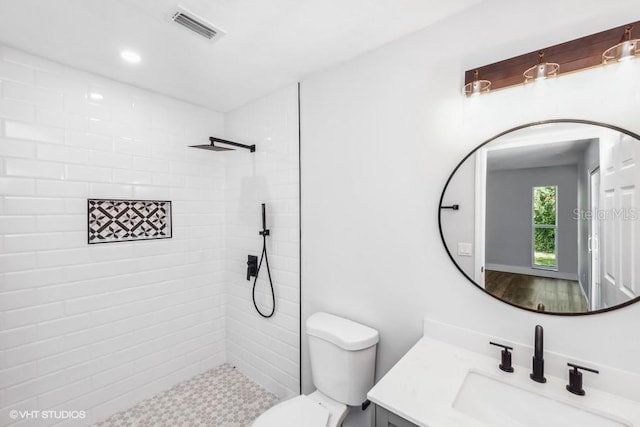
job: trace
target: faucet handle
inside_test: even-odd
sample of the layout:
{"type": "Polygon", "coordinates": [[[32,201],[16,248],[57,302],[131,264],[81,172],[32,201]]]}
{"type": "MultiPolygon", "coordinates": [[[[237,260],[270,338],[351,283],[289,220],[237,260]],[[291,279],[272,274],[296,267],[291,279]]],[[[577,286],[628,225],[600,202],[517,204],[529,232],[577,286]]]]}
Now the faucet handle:
{"type": "Polygon", "coordinates": [[[500,369],[506,372],[512,373],[514,370],[512,366],[512,355],[510,351],[514,349],[512,347],[497,343],[493,342],[490,342],[491,345],[497,346],[503,348],[501,355],[501,363],[499,366],[500,369]]]}
{"type": "Polygon", "coordinates": [[[582,386],[582,374],[578,369],[594,373],[599,374],[599,371],[594,369],[585,367],[570,363],[567,363],[568,367],[574,368],[569,371],[569,383],[566,387],[567,390],[572,393],[577,395],[584,396],[585,392],[582,386]]]}

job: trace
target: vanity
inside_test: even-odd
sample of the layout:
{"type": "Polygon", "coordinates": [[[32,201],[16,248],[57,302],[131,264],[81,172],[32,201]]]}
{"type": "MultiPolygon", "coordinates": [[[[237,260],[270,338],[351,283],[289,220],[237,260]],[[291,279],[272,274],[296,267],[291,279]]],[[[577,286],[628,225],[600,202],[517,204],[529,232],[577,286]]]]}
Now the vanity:
{"type": "MultiPolygon", "coordinates": [[[[425,320],[425,335],[406,354],[368,393],[368,397],[375,406],[375,427],[562,427],[570,426],[591,427],[627,427],[640,426],[640,402],[634,394],[638,378],[624,378],[622,373],[600,366],[601,376],[610,376],[606,381],[588,372],[584,374],[584,397],[567,392],[569,368],[563,377],[547,372],[545,384],[530,379],[531,363],[517,364],[523,360],[530,360],[534,350],[530,346],[514,344],[514,352],[521,355],[513,365],[514,373],[506,372],[500,369],[500,352],[489,344],[490,336],[435,323],[425,320]],[[593,383],[606,387],[607,391],[594,387],[593,383]]],[[[566,356],[547,352],[545,356],[549,365],[562,368],[566,356]]]]}
{"type": "Polygon", "coordinates": [[[375,404],[374,427],[640,427],[640,374],[575,358],[569,355],[543,350],[543,318],[549,316],[574,318],[608,313],[640,301],[640,283],[633,279],[640,273],[640,227],[635,226],[640,195],[640,135],[612,125],[582,120],[560,119],[526,124],[502,133],[478,146],[461,161],[445,184],[439,204],[439,228],[445,250],[462,275],[485,294],[520,310],[531,312],[518,324],[532,333],[525,343],[505,341],[498,337],[425,318],[423,336],[368,393],[368,399],[375,404]]]}

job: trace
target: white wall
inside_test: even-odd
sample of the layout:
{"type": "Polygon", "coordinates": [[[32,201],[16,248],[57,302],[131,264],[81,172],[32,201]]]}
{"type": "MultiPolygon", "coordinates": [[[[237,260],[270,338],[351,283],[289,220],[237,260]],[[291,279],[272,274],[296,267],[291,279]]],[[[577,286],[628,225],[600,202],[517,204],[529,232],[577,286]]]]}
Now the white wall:
{"type": "Polygon", "coordinates": [[[224,361],[225,353],[222,302],[224,271],[224,163],[186,145],[207,143],[208,135],[223,133],[223,115],[66,67],[0,46],[0,336],[0,424],[8,423],[8,409],[39,410],[56,409],[89,411],[87,422],[95,421],[224,361]],[[87,198],[163,199],[173,201],[173,239],[88,246],[86,231],[87,198]],[[93,101],[88,96],[91,91],[104,95],[103,101],[93,101]]]}
{"type": "MultiPolygon", "coordinates": [[[[228,361],[281,398],[291,397],[299,393],[299,245],[298,98],[297,85],[292,85],[271,95],[258,100],[225,115],[225,134],[228,139],[246,144],[256,144],[256,152],[239,151],[213,154],[226,158],[226,185],[227,273],[226,287],[227,353],[228,361]],[[246,281],[246,263],[248,254],[260,256],[263,242],[258,233],[261,228],[261,203],[266,203],[267,225],[271,233],[267,240],[267,250],[276,297],[276,313],[270,319],[261,318],[253,306],[251,293],[253,281],[246,281]]],[[[271,300],[266,267],[263,261],[256,290],[256,300],[262,312],[268,314],[271,310],[271,300]]]]}
{"type": "Polygon", "coordinates": [[[445,237],[448,250],[460,268],[471,278],[475,278],[475,240],[476,180],[476,155],[474,154],[462,164],[451,179],[443,200],[442,205],[447,206],[459,204],[459,211],[444,209],[440,212],[442,229],[445,237]],[[458,255],[458,243],[467,243],[472,245],[472,256],[458,255]]]}
{"type": "MultiPolygon", "coordinates": [[[[487,0],[476,8],[302,81],[302,171],[302,257],[303,319],[321,309],[370,325],[380,331],[377,373],[379,379],[421,335],[424,316],[518,342],[532,343],[534,324],[545,325],[546,349],[638,373],[639,340],[628,339],[636,334],[640,304],[604,314],[582,317],[557,317],[518,310],[489,297],[468,282],[449,261],[438,235],[437,204],[444,182],[460,159],[479,143],[504,130],[524,123],[553,118],[580,118],[612,123],[638,133],[637,107],[640,103],[640,87],[636,84],[640,61],[587,71],[536,84],[511,88],[468,100],[461,95],[464,70],[637,20],[640,12],[627,1],[541,1],[533,8],[505,0],[487,0]]],[[[303,343],[303,392],[312,390],[306,339],[303,343]]]]}

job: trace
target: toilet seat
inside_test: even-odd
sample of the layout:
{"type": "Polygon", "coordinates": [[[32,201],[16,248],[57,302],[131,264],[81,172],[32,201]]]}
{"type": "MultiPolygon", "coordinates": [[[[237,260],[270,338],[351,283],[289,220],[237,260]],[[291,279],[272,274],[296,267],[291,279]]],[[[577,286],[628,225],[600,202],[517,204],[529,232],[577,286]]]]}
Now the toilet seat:
{"type": "Polygon", "coordinates": [[[265,412],[256,419],[251,427],[327,427],[327,423],[330,415],[329,411],[318,403],[305,395],[301,395],[277,404],[265,412]]]}

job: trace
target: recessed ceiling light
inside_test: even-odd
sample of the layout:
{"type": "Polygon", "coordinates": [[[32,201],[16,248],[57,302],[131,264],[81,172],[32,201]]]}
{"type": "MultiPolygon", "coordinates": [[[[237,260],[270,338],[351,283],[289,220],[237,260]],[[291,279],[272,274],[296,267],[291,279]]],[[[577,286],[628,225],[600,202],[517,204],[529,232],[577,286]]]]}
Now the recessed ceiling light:
{"type": "Polygon", "coordinates": [[[104,99],[104,97],[102,94],[95,92],[91,92],[90,95],[89,95],[92,100],[99,101],[104,99]]]}
{"type": "Polygon", "coordinates": [[[141,60],[141,56],[137,53],[133,51],[129,50],[123,50],[120,54],[121,58],[125,61],[134,64],[139,63],[141,60]]]}

